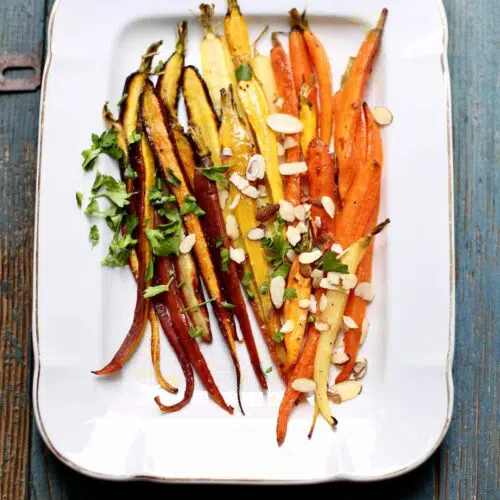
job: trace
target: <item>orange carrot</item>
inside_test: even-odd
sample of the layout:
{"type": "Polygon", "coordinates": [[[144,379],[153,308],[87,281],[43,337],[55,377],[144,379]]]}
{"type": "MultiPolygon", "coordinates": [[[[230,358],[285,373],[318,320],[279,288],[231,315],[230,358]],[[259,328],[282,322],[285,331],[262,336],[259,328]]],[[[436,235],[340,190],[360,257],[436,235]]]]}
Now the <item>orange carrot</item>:
{"type": "Polygon", "coordinates": [[[309,93],[307,96],[313,107],[314,112],[317,117],[318,111],[316,77],[314,72],[302,31],[296,26],[292,26],[289,38],[289,50],[293,77],[296,91],[300,92],[301,87],[305,84],[311,86],[309,93]]]}
{"type": "Polygon", "coordinates": [[[290,11],[293,26],[303,31],[304,40],[317,73],[319,89],[320,115],[320,122],[319,135],[322,141],[329,147],[332,136],[332,123],[333,103],[332,94],[333,84],[331,68],[327,53],[324,47],[316,35],[309,30],[308,23],[305,12],[301,16],[296,8],[290,11]]]}
{"type": "MultiPolygon", "coordinates": [[[[297,93],[288,58],[283,46],[277,38],[277,34],[273,32],[272,37],[273,47],[270,54],[271,62],[279,96],[283,99],[283,103],[282,112],[293,116],[298,117],[299,105],[297,93]]],[[[286,177],[285,196],[287,200],[297,204],[300,203],[300,175],[295,175],[286,177]]],[[[286,158],[287,162],[296,162],[300,161],[300,144],[299,135],[295,134],[292,138],[296,140],[297,145],[286,150],[286,158]]]]}
{"type": "MultiPolygon", "coordinates": [[[[356,177],[361,167],[366,160],[367,148],[367,134],[366,117],[365,112],[363,108],[358,121],[356,129],[355,143],[354,158],[354,176],[356,177]]],[[[376,224],[376,219],[373,224],[373,228],[376,224]]]]}
{"type": "Polygon", "coordinates": [[[369,31],[350,70],[350,74],[344,87],[340,112],[336,115],[335,149],[339,160],[339,185],[341,198],[345,197],[354,180],[355,174],[354,160],[355,140],[355,133],[360,114],[364,91],[376,56],[379,52],[383,30],[388,13],[387,9],[383,9],[376,27],[369,31]]]}
{"type": "Polygon", "coordinates": [[[364,105],[364,112],[366,116],[367,138],[367,155],[365,163],[361,168],[343,202],[343,207],[335,220],[335,238],[345,249],[365,233],[372,211],[379,201],[381,174],[383,159],[382,144],[379,126],[375,121],[367,105],[364,105]]]}
{"type": "Polygon", "coordinates": [[[280,406],[277,423],[277,441],[279,446],[284,442],[286,435],[288,422],[291,413],[295,404],[298,400],[302,393],[299,392],[292,388],[291,383],[298,378],[312,378],[313,372],[314,362],[317,344],[321,333],[311,325],[308,332],[304,346],[293,372],[289,379],[285,393],[280,406]]]}

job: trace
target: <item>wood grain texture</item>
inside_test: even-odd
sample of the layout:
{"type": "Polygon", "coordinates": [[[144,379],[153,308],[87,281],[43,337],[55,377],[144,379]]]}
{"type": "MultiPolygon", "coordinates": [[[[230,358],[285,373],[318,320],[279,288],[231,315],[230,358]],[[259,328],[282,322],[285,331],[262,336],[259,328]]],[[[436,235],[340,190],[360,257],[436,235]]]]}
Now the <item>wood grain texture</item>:
{"type": "MultiPolygon", "coordinates": [[[[356,498],[374,494],[389,498],[420,499],[491,499],[497,496],[499,471],[498,395],[496,390],[499,341],[493,337],[500,329],[498,309],[500,290],[498,230],[499,220],[494,197],[500,191],[499,174],[500,156],[498,127],[495,111],[500,109],[498,60],[500,3],[496,0],[445,0],[450,30],[449,58],[452,80],[454,126],[456,247],[457,266],[456,321],[456,341],[454,371],[455,393],[454,417],[448,434],[439,450],[420,468],[400,478],[371,484],[345,483],[308,487],[308,491],[326,488],[337,498],[356,498]]],[[[130,484],[104,482],[84,477],[58,462],[45,447],[34,424],[31,428],[30,489],[24,488],[27,465],[29,423],[27,419],[30,383],[28,377],[27,343],[30,330],[32,230],[38,93],[18,95],[0,95],[0,455],[0,498],[68,499],[107,498],[113,495],[142,496],[207,493],[207,487],[134,483],[130,484]]],[[[52,0],[24,0],[22,4],[15,0],[2,0],[0,28],[0,51],[35,51],[42,40],[42,22],[47,22],[52,0]]],[[[222,492],[222,487],[214,486],[214,493],[222,492]]]]}
{"type": "MultiPolygon", "coordinates": [[[[0,499],[12,499],[23,498],[26,493],[29,453],[30,431],[30,384],[29,371],[30,357],[32,264],[36,158],[36,139],[38,124],[39,93],[25,94],[0,94],[0,499]]],[[[21,3],[14,0],[1,0],[0,54],[19,54],[39,52],[42,48],[45,17],[44,5],[35,0],[26,0],[21,3]]]]}

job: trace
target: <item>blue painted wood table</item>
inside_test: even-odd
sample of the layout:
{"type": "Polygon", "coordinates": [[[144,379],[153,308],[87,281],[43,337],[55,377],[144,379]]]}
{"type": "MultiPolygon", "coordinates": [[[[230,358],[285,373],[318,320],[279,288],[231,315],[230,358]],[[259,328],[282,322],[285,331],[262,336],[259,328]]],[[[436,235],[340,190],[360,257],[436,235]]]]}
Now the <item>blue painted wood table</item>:
{"type": "MultiPolygon", "coordinates": [[[[456,343],[454,369],[455,393],[454,415],[449,432],[439,450],[420,468],[401,478],[373,484],[329,484],[330,495],[339,498],[380,495],[384,498],[433,498],[494,499],[499,495],[498,379],[500,281],[498,229],[499,217],[495,198],[500,190],[499,175],[500,166],[498,122],[496,116],[500,109],[499,89],[500,5],[499,0],[445,0],[450,30],[449,58],[452,80],[455,177],[455,217],[457,286],[456,291],[456,343]]],[[[0,472],[0,499],[5,500],[25,498],[97,498],[119,495],[151,496],[157,494],[177,495],[179,488],[194,494],[200,487],[172,485],[122,484],[99,481],[82,476],[59,463],[48,451],[38,435],[30,407],[32,256],[39,91],[23,93],[0,93],[0,472]]],[[[0,0],[0,56],[8,54],[37,53],[43,58],[46,41],[46,27],[53,0],[0,0]]]]}

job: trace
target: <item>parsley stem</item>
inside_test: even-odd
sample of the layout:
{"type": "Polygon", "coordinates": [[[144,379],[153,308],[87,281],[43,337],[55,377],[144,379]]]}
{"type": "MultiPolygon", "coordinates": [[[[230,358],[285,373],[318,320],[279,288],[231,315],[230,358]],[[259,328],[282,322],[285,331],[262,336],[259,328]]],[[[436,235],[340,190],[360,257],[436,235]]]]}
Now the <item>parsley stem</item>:
{"type": "Polygon", "coordinates": [[[216,298],[212,298],[210,299],[205,301],[191,306],[187,308],[183,309],[183,312],[187,312],[191,310],[198,310],[199,308],[200,307],[209,303],[216,301],[216,298]]]}

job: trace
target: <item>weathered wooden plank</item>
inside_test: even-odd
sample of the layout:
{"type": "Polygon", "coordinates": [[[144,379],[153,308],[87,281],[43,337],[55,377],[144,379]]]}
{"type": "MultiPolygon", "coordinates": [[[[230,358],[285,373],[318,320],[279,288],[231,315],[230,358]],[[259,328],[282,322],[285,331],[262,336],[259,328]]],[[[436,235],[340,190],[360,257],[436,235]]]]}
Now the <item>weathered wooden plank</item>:
{"type": "MultiPolygon", "coordinates": [[[[30,410],[29,401],[29,366],[30,353],[29,344],[31,316],[32,249],[34,210],[37,124],[39,92],[26,94],[8,95],[0,93],[0,499],[11,499],[24,498],[26,490],[29,450],[30,410]]],[[[0,55],[39,52],[43,44],[44,4],[34,0],[26,0],[21,4],[14,0],[3,0],[1,9],[3,22],[0,23],[0,55]]]]}

